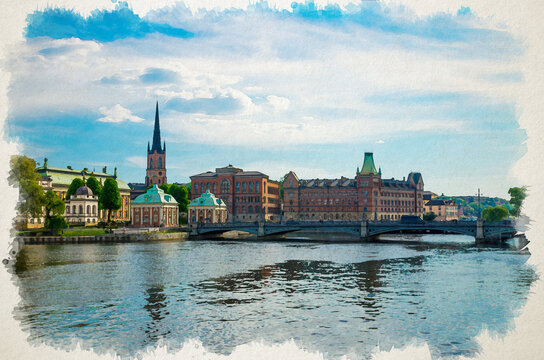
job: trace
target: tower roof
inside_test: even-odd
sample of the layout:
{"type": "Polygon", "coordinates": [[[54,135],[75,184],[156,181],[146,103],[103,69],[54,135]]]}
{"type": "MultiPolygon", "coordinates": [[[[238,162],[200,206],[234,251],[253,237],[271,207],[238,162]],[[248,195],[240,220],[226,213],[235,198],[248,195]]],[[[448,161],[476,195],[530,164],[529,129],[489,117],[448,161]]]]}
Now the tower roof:
{"type": "Polygon", "coordinates": [[[159,111],[158,102],[157,100],[156,106],[156,110],[154,128],[153,139],[152,146],[150,152],[154,152],[156,151],[160,153],[164,153],[164,149],[161,146],[160,126],[159,119],[159,111]]]}
{"type": "Polygon", "coordinates": [[[364,161],[363,166],[361,170],[361,174],[373,174],[375,175],[379,173],[376,169],[373,158],[373,153],[371,152],[365,152],[364,157],[364,161]]]}

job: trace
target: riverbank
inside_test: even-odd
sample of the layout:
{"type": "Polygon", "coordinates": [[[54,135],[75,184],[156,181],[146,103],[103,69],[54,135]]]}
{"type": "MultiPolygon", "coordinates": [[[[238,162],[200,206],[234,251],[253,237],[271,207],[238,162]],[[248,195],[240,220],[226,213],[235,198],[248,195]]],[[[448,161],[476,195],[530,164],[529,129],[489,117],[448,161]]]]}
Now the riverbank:
{"type": "Polygon", "coordinates": [[[15,237],[15,241],[21,246],[25,244],[56,244],[81,243],[134,242],[153,241],[176,240],[186,240],[189,234],[188,231],[181,230],[174,232],[158,232],[120,233],[93,235],[71,236],[19,236],[15,237]]]}

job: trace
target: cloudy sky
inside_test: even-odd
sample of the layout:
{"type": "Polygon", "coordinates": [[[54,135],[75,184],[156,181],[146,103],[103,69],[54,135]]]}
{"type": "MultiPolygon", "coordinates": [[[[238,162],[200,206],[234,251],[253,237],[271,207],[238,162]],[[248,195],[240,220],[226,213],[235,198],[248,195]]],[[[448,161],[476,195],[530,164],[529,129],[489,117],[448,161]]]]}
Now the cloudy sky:
{"type": "Polygon", "coordinates": [[[6,127],[7,136],[23,145],[23,152],[39,161],[48,156],[50,166],[84,168],[117,167],[120,178],[128,182],[144,182],[147,143],[152,137],[155,102],[159,102],[162,135],[167,145],[168,182],[187,182],[191,175],[229,164],[263,172],[276,179],[292,169],[302,178],[353,176],[365,152],[372,151],[384,177],[402,178],[412,171],[422,171],[426,189],[447,194],[475,194],[479,186],[486,195],[507,197],[507,188],[518,184],[512,174],[512,166],[525,152],[526,132],[519,128],[519,95],[525,79],[519,63],[527,50],[505,24],[461,5],[450,11],[422,15],[396,3],[369,1],[316,6],[310,3],[244,4],[227,8],[199,8],[190,4],[169,2],[160,7],[144,9],[114,1],[101,9],[74,9],[61,6],[36,8],[27,15],[23,41],[11,47],[3,66],[10,73],[9,112],[6,127]]]}

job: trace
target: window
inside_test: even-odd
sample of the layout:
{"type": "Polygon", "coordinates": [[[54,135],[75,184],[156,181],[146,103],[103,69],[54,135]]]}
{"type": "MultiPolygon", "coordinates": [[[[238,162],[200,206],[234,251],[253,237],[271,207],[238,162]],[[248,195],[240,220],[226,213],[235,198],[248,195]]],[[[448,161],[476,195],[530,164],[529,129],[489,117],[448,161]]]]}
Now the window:
{"type": "Polygon", "coordinates": [[[251,213],[249,214],[253,213],[253,208],[254,207],[250,206],[248,208],[248,213],[251,213]]]}
{"type": "Polygon", "coordinates": [[[160,156],[158,159],[158,168],[161,169],[162,167],[162,159],[160,156]]]}
{"type": "Polygon", "coordinates": [[[216,193],[217,189],[217,184],[215,183],[213,183],[213,193],[216,193]]]}
{"type": "Polygon", "coordinates": [[[66,208],[66,213],[69,214],[70,214],[70,208],[68,205],[66,208]]]}
{"type": "Polygon", "coordinates": [[[255,191],[258,192],[259,192],[259,185],[260,183],[259,182],[255,182],[255,191]]]}
{"type": "Polygon", "coordinates": [[[230,191],[230,184],[229,180],[225,179],[221,182],[221,184],[220,189],[221,187],[221,193],[229,193],[230,191]]]}
{"type": "Polygon", "coordinates": [[[292,180],[290,180],[289,183],[289,187],[290,187],[294,186],[292,184],[292,180]]]}
{"type": "Polygon", "coordinates": [[[242,182],[242,193],[246,193],[246,182],[242,182]]]}
{"type": "Polygon", "coordinates": [[[236,182],[236,193],[240,193],[240,182],[236,182]]]}
{"type": "Polygon", "coordinates": [[[83,214],[83,206],[81,205],[79,205],[79,213],[82,214],[83,214]]]}
{"type": "Polygon", "coordinates": [[[253,184],[254,183],[250,182],[248,184],[248,191],[249,193],[253,193],[253,184]]]}
{"type": "Polygon", "coordinates": [[[210,182],[206,183],[206,190],[210,190],[210,183],[208,183],[210,182]]]}
{"type": "Polygon", "coordinates": [[[149,163],[149,168],[152,169],[153,169],[153,160],[151,157],[149,163]]]}
{"type": "Polygon", "coordinates": [[[195,191],[194,193],[196,193],[194,194],[198,193],[198,183],[194,183],[192,187],[195,191]]]}
{"type": "Polygon", "coordinates": [[[203,193],[204,193],[204,185],[206,184],[202,183],[200,185],[200,192],[203,193]]]}
{"type": "Polygon", "coordinates": [[[91,213],[91,209],[90,205],[87,205],[87,214],[90,214],[91,213]]]}
{"type": "Polygon", "coordinates": [[[72,213],[75,214],[76,214],[76,205],[73,205],[72,208],[72,213]]]}

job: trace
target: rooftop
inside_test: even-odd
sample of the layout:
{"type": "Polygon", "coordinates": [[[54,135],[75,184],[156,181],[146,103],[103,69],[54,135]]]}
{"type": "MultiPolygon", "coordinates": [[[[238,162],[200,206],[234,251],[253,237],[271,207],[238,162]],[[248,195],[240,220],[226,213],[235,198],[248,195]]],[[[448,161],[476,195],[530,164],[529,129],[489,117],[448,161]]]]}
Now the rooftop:
{"type": "Polygon", "coordinates": [[[170,204],[177,205],[178,203],[172,195],[167,194],[155,184],[145,192],[145,193],[140,195],[133,200],[131,204],[170,204]]]}

